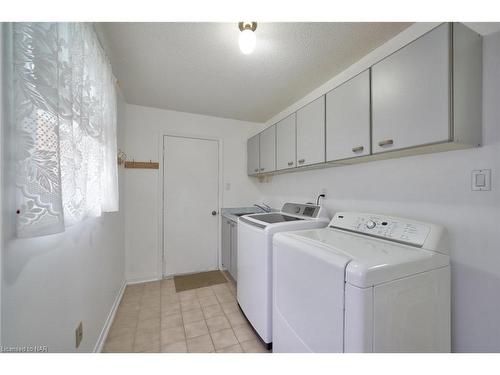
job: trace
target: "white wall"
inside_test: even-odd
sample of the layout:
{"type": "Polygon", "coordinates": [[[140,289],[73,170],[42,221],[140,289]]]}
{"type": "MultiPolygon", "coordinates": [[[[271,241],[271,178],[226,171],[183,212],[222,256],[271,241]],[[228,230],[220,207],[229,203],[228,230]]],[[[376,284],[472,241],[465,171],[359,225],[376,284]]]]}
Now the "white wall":
{"type": "MultiPolygon", "coordinates": [[[[58,234],[28,239],[17,239],[12,235],[15,213],[12,206],[3,213],[3,221],[7,230],[6,246],[3,252],[3,294],[2,298],[3,318],[2,342],[4,346],[47,345],[50,352],[86,352],[93,351],[116,298],[124,282],[124,218],[123,169],[120,169],[120,212],[105,214],[101,217],[86,220],[58,234]],[[77,351],[75,347],[75,329],[80,321],[83,321],[83,341],[77,351]]],[[[124,118],[124,100],[120,97],[118,101],[118,144],[123,143],[124,118]]]]}
{"type": "MultiPolygon", "coordinates": [[[[3,191],[3,142],[0,141],[0,347],[2,344],[2,298],[3,280],[2,275],[3,265],[2,261],[3,257],[3,231],[2,220],[3,204],[2,203],[3,191]]],[[[3,23],[0,23],[0,140],[3,139],[3,125],[4,121],[3,100],[3,89],[4,91],[3,81],[3,23]]]]}
{"type": "MultiPolygon", "coordinates": [[[[323,188],[327,188],[327,198],[324,202],[330,213],[345,210],[380,213],[417,219],[442,224],[449,230],[451,243],[452,279],[452,349],[459,352],[500,351],[500,191],[500,32],[484,38],[483,115],[483,147],[472,149],[366,163],[356,165],[275,175],[270,182],[258,184],[262,199],[277,207],[286,201],[313,201],[323,188]],[[471,192],[471,173],[472,169],[492,169],[492,192],[471,192]]],[[[296,104],[282,113],[288,113],[301,104],[296,104]]]]}
{"type": "MultiPolygon", "coordinates": [[[[161,142],[163,134],[187,135],[219,139],[222,147],[222,158],[220,162],[224,185],[230,183],[230,190],[223,189],[221,207],[243,206],[254,204],[259,194],[256,188],[256,181],[246,176],[246,141],[249,135],[261,129],[263,125],[248,122],[131,105],[127,105],[126,135],[123,149],[129,158],[138,161],[161,161],[161,142]]],[[[126,169],[125,173],[126,203],[125,235],[126,251],[126,275],[129,282],[161,278],[162,245],[160,239],[162,229],[161,224],[162,205],[160,191],[159,170],[126,169]]]]}

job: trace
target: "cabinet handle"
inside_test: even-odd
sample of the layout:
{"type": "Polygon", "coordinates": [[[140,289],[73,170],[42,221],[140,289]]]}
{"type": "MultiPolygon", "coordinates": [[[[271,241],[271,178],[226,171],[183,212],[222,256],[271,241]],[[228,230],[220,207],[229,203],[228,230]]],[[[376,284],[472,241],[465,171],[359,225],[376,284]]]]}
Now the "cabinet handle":
{"type": "Polygon", "coordinates": [[[264,168],[260,168],[260,171],[264,171],[266,169],[264,168]]]}
{"type": "Polygon", "coordinates": [[[293,161],[289,161],[291,162],[288,162],[288,166],[292,166],[293,165],[293,161]]]}
{"type": "Polygon", "coordinates": [[[379,141],[378,144],[380,147],[393,145],[394,142],[393,139],[386,139],[388,140],[379,141]]]}
{"type": "Polygon", "coordinates": [[[305,161],[305,159],[302,159],[298,160],[299,165],[300,164],[303,164],[305,161]]]}
{"type": "Polygon", "coordinates": [[[352,150],[352,152],[356,153],[361,152],[364,150],[364,146],[356,146],[358,147],[353,147],[352,150]]]}

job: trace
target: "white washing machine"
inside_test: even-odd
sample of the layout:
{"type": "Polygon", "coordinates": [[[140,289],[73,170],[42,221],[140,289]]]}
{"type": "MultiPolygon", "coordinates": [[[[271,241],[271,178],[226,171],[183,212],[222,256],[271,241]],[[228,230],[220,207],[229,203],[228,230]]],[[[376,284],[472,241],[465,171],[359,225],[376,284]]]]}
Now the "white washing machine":
{"type": "Polygon", "coordinates": [[[327,228],[278,234],[274,235],[273,264],[273,352],[450,352],[450,273],[448,247],[444,229],[440,226],[406,219],[370,214],[345,212],[336,214],[327,228]]]}
{"type": "Polygon", "coordinates": [[[285,203],[280,212],[276,212],[246,215],[239,218],[238,224],[237,289],[237,299],[240,306],[247,319],[265,343],[269,345],[272,341],[272,239],[274,234],[278,232],[327,227],[329,220],[326,211],[321,206],[307,204],[285,203]]]}

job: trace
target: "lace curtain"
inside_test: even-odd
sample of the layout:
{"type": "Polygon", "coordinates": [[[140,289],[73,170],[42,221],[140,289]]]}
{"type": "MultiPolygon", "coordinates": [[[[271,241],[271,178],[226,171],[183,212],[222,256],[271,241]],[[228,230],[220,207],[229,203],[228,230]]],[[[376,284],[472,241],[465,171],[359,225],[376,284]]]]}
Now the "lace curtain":
{"type": "Polygon", "coordinates": [[[80,221],[87,217],[118,210],[118,191],[116,131],[116,103],[115,80],[108,60],[91,25],[79,23],[14,23],[11,30],[12,44],[12,79],[11,120],[14,127],[16,170],[17,231],[18,237],[31,237],[61,232],[67,226],[80,221]]]}

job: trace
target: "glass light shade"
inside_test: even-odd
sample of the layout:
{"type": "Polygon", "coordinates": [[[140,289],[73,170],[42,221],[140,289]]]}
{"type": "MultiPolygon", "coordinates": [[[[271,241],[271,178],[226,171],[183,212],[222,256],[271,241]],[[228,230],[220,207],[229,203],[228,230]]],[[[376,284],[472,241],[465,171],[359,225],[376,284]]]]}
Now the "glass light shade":
{"type": "Polygon", "coordinates": [[[256,38],[255,34],[252,30],[248,29],[244,29],[240,34],[239,38],[239,42],[240,50],[245,54],[249,54],[253,52],[255,48],[256,42],[256,38]]]}

